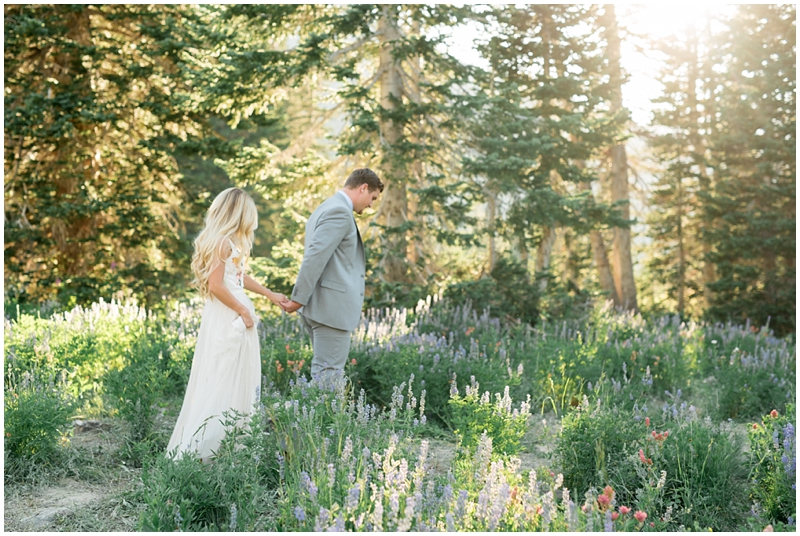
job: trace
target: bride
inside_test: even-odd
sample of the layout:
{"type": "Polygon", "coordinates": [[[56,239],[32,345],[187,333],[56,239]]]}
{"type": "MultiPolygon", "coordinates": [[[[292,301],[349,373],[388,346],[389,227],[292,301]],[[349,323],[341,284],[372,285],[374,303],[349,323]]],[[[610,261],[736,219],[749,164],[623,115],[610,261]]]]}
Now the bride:
{"type": "Polygon", "coordinates": [[[246,289],[266,297],[277,306],[286,301],[285,295],[270,291],[246,274],[246,261],[250,252],[257,223],[257,210],[251,197],[240,188],[229,188],[220,193],[214,200],[206,216],[205,225],[195,241],[192,268],[200,295],[206,298],[189,380],[180,414],[167,448],[168,455],[179,459],[189,450],[207,462],[219,446],[226,432],[222,423],[222,413],[233,409],[244,415],[251,413],[260,395],[261,373],[260,345],[256,325],[257,319],[252,302],[244,291],[246,289]]]}

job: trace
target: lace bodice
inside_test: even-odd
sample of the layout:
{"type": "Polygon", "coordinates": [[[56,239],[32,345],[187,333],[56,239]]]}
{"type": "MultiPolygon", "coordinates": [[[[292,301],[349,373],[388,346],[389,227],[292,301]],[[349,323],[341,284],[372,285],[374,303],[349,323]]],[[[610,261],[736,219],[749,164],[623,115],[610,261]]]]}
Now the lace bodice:
{"type": "Polygon", "coordinates": [[[241,253],[232,240],[228,239],[229,244],[231,247],[231,253],[225,261],[225,273],[224,280],[227,285],[232,288],[244,288],[244,268],[242,264],[241,253]],[[233,260],[238,258],[238,263],[233,260]]]}

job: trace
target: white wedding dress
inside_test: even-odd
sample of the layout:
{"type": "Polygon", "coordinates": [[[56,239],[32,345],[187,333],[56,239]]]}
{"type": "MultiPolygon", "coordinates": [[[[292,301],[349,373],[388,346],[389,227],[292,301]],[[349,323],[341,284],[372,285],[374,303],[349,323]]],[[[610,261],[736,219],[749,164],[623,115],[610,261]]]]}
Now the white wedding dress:
{"type": "MultiPolygon", "coordinates": [[[[260,396],[261,372],[260,347],[256,324],[247,330],[237,313],[212,296],[206,301],[200,326],[189,380],[181,411],[166,451],[180,459],[185,452],[194,451],[202,460],[208,460],[218,448],[226,432],[222,424],[224,411],[235,410],[243,414],[251,414],[260,396]]],[[[258,322],[253,305],[244,290],[244,272],[242,266],[234,261],[241,253],[230,240],[232,252],[225,262],[224,284],[231,293],[250,310],[251,317],[258,322]]]]}

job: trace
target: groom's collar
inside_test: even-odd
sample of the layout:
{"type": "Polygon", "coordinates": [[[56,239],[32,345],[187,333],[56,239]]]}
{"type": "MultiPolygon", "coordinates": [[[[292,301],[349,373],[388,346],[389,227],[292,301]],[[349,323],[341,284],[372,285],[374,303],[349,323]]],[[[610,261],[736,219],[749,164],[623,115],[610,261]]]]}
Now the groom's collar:
{"type": "Polygon", "coordinates": [[[354,205],[353,202],[350,198],[344,191],[345,190],[338,190],[337,193],[338,194],[345,198],[351,211],[355,210],[354,209],[354,205]]]}

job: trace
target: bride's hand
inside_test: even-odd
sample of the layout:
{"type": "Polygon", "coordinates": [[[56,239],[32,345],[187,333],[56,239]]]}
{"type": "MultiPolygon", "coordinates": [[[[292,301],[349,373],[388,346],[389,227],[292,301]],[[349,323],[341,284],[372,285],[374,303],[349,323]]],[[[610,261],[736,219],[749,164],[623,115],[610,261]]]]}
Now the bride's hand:
{"type": "Polygon", "coordinates": [[[254,321],[249,311],[245,310],[240,313],[240,315],[244,323],[245,327],[249,329],[249,328],[253,327],[254,323],[254,321]]]}
{"type": "Polygon", "coordinates": [[[269,298],[272,303],[279,306],[282,304],[280,303],[287,301],[287,300],[286,296],[280,293],[272,292],[269,298]]]}

